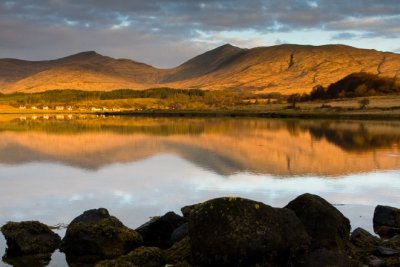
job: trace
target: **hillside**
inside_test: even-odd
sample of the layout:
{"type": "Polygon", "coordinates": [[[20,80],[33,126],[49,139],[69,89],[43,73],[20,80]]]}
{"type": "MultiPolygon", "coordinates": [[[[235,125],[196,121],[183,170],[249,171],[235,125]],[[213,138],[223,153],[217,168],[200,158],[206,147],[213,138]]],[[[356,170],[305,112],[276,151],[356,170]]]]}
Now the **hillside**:
{"type": "Polygon", "coordinates": [[[85,52],[55,60],[43,61],[28,61],[13,59],[0,59],[0,93],[23,92],[36,92],[55,89],[109,90],[122,89],[141,89],[154,87],[195,88],[212,90],[223,89],[231,89],[252,90],[256,92],[279,92],[285,94],[309,92],[316,85],[328,86],[354,72],[366,72],[393,79],[400,75],[400,54],[353,48],[342,45],[309,46],[297,45],[283,45],[245,49],[238,48],[228,44],[217,48],[195,57],[177,67],[168,69],[158,69],[145,64],[126,59],[116,59],[100,55],[93,51],[85,52]]]}

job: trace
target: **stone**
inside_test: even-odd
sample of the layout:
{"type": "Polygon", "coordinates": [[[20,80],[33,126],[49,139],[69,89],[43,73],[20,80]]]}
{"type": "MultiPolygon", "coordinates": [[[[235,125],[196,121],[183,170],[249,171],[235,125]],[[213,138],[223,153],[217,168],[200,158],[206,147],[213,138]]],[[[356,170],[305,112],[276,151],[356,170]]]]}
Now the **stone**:
{"type": "Polygon", "coordinates": [[[6,257],[16,257],[26,255],[39,254],[43,254],[52,253],[59,247],[61,240],[60,236],[50,230],[50,228],[46,225],[37,221],[24,221],[22,222],[9,222],[1,227],[1,231],[3,234],[7,242],[6,257]]]}
{"type": "Polygon", "coordinates": [[[186,219],[178,215],[173,212],[169,212],[164,215],[160,217],[155,217],[135,230],[142,235],[143,239],[143,244],[147,246],[154,246],[162,248],[166,248],[170,246],[170,241],[171,235],[173,231],[183,224],[186,223],[186,219]]]}
{"type": "Polygon", "coordinates": [[[241,198],[228,197],[210,200],[195,206],[188,216],[190,245],[193,265],[208,266],[247,266],[262,263],[267,263],[277,266],[295,265],[300,263],[307,253],[310,238],[301,222],[295,215],[293,211],[286,209],[273,208],[260,202],[241,198]]]}
{"type": "Polygon", "coordinates": [[[322,198],[316,195],[308,194],[303,194],[290,202],[286,207],[294,212],[304,225],[308,233],[312,239],[311,244],[311,250],[325,248],[329,250],[335,250],[345,252],[349,241],[350,231],[350,222],[343,214],[332,205],[322,198]]]}
{"type": "Polygon", "coordinates": [[[63,238],[60,250],[65,253],[68,262],[94,262],[105,259],[115,258],[129,252],[138,247],[142,244],[142,238],[139,233],[127,227],[115,217],[109,215],[106,209],[101,208],[86,211],[71,222],[68,227],[64,238],[63,238]]]}
{"type": "Polygon", "coordinates": [[[376,249],[375,254],[376,256],[380,256],[384,257],[398,255],[400,252],[400,251],[393,249],[389,247],[381,246],[377,246],[376,249]]]}
{"type": "Polygon", "coordinates": [[[382,242],[378,237],[374,236],[364,229],[362,228],[356,228],[351,234],[350,239],[352,244],[353,244],[357,247],[362,249],[364,251],[372,252],[375,248],[376,246],[382,242]]]}
{"type": "Polygon", "coordinates": [[[374,232],[383,238],[390,238],[396,235],[396,234],[400,234],[400,209],[394,208],[394,207],[378,205],[375,209],[374,213],[373,222],[374,232]]]}
{"type": "Polygon", "coordinates": [[[112,260],[108,260],[102,261],[96,264],[95,267],[129,267],[133,266],[148,267],[165,267],[165,260],[162,252],[159,248],[155,247],[146,247],[142,246],[134,250],[128,254],[112,260]]]}
{"type": "Polygon", "coordinates": [[[168,249],[164,251],[165,259],[168,264],[187,263],[191,261],[191,250],[190,241],[188,235],[181,240],[177,242],[171,247],[168,249]]]}
{"type": "Polygon", "coordinates": [[[189,230],[189,225],[188,223],[184,223],[173,231],[170,238],[169,243],[170,244],[172,245],[181,240],[187,236],[188,236],[189,230]]]}
{"type": "Polygon", "coordinates": [[[356,263],[352,262],[347,255],[340,253],[342,252],[328,250],[324,248],[322,249],[318,249],[312,252],[308,257],[305,264],[302,266],[307,267],[351,267],[356,266],[356,263]]]}
{"type": "Polygon", "coordinates": [[[368,265],[372,267],[381,267],[385,266],[385,262],[381,259],[373,255],[370,255],[368,258],[368,265]]]}

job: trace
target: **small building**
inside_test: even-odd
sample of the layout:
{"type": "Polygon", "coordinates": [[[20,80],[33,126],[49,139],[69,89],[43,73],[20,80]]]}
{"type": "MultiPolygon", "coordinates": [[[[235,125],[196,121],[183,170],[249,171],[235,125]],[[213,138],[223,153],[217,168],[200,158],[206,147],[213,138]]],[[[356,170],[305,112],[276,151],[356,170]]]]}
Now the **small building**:
{"type": "Polygon", "coordinates": [[[64,110],[64,106],[56,106],[56,108],[54,108],[58,111],[60,111],[64,110]]]}
{"type": "Polygon", "coordinates": [[[19,109],[23,110],[21,109],[26,109],[26,106],[19,106],[19,109]]]}
{"type": "Polygon", "coordinates": [[[49,107],[47,106],[43,106],[43,108],[41,109],[45,110],[49,110],[49,107]]]}
{"type": "Polygon", "coordinates": [[[69,110],[69,111],[73,110],[73,107],[71,106],[67,106],[67,110],[69,110]]]}
{"type": "Polygon", "coordinates": [[[91,111],[102,111],[102,109],[100,108],[93,107],[92,106],[91,111]]]}
{"type": "Polygon", "coordinates": [[[31,108],[32,110],[36,110],[38,108],[36,106],[32,106],[31,108]]]}

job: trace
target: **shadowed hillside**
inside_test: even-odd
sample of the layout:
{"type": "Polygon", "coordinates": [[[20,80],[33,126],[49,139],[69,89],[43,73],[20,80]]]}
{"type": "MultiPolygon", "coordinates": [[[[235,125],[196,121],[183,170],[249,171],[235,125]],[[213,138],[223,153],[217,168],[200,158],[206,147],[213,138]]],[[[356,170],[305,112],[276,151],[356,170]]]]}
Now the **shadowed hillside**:
{"type": "Polygon", "coordinates": [[[286,94],[309,92],[317,85],[327,86],[343,78],[352,73],[365,72],[378,75],[380,77],[397,78],[400,72],[400,55],[393,53],[380,52],[373,50],[359,49],[342,45],[309,46],[297,45],[282,45],[249,49],[243,49],[229,45],[225,45],[195,57],[179,66],[171,69],[158,69],[145,64],[126,59],[116,59],[100,55],[93,51],[85,52],[55,60],[34,62],[12,59],[0,59],[0,92],[4,93],[17,92],[35,92],[58,89],[104,90],[127,89],[141,89],[159,87],[182,88],[193,88],[213,90],[222,89],[249,90],[257,92],[278,92],[286,94]]]}

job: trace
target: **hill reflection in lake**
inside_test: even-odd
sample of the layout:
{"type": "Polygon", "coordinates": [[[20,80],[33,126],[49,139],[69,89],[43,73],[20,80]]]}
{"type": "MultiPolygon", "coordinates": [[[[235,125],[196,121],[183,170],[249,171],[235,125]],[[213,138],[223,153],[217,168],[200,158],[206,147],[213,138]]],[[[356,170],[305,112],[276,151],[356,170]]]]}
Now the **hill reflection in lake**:
{"type": "Polygon", "coordinates": [[[31,162],[55,162],[90,170],[98,170],[107,165],[132,162],[162,154],[172,154],[189,161],[200,167],[222,175],[228,175],[244,172],[285,176],[312,174],[330,176],[379,170],[395,170],[400,166],[400,122],[323,121],[297,120],[206,118],[181,119],[177,118],[93,118],[62,120],[51,119],[45,120],[40,118],[23,120],[17,119],[0,123],[0,164],[19,164],[31,162]]]}

